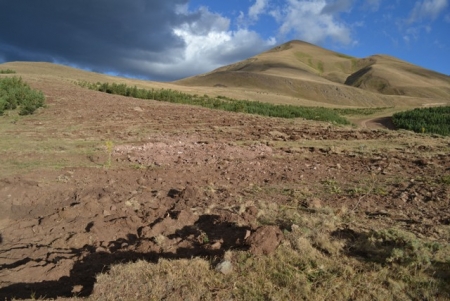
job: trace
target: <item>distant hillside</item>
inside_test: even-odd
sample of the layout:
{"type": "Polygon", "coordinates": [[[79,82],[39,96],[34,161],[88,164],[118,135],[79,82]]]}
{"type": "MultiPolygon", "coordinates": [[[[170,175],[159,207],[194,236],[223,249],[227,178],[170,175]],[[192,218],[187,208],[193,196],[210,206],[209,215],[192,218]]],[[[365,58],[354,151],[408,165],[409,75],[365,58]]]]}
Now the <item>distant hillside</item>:
{"type": "Polygon", "coordinates": [[[386,55],[376,55],[361,59],[330,51],[306,42],[292,41],[240,62],[219,68],[208,73],[172,82],[156,82],[110,76],[51,63],[29,62],[11,62],[0,64],[0,69],[11,69],[17,72],[15,76],[31,79],[68,82],[86,81],[93,83],[99,82],[120,83],[147,89],[171,89],[194,95],[224,96],[236,99],[244,99],[279,104],[310,106],[343,107],[394,107],[398,110],[425,106],[450,105],[450,77],[430,70],[425,69],[386,55]]]}
{"type": "Polygon", "coordinates": [[[298,41],[292,41],[276,47],[268,51],[243,61],[216,69],[208,73],[180,80],[173,83],[185,86],[199,86],[223,88],[240,88],[284,95],[295,98],[336,105],[375,106],[386,106],[397,105],[404,106],[431,103],[444,103],[449,101],[450,95],[450,77],[433,71],[422,68],[389,56],[381,55],[376,55],[360,59],[324,49],[309,43],[298,41]]]}

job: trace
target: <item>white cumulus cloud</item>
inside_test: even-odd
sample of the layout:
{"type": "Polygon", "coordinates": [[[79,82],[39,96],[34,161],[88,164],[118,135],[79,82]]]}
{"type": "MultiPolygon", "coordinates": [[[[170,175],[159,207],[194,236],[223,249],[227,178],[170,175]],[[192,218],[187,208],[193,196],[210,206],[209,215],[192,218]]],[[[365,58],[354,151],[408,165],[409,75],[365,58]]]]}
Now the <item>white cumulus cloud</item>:
{"type": "Polygon", "coordinates": [[[171,57],[177,57],[175,60],[162,62],[134,62],[145,70],[151,70],[162,78],[180,78],[203,73],[210,71],[221,66],[245,59],[268,49],[276,44],[276,40],[272,38],[264,40],[257,32],[245,29],[230,30],[230,19],[209,11],[207,8],[200,8],[201,17],[194,22],[184,24],[174,29],[174,34],[180,38],[186,45],[184,49],[178,52],[178,56],[172,53],[171,57]]]}
{"type": "Polygon", "coordinates": [[[282,9],[273,11],[272,14],[280,24],[280,33],[283,35],[291,34],[296,38],[310,42],[315,44],[319,44],[329,39],[340,44],[349,45],[356,42],[352,38],[350,26],[344,23],[337,18],[336,14],[343,9],[348,9],[352,1],[335,1],[333,7],[324,0],[286,0],[287,5],[282,9]]]}
{"type": "Polygon", "coordinates": [[[433,20],[437,18],[445,9],[448,5],[448,0],[426,0],[422,1],[417,1],[413,9],[410,14],[410,16],[407,23],[412,23],[426,19],[430,19],[433,20]]]}
{"type": "Polygon", "coordinates": [[[257,20],[261,14],[265,13],[266,10],[268,6],[269,0],[256,0],[256,1],[253,5],[249,7],[249,11],[248,13],[249,17],[253,20],[257,20]]]}

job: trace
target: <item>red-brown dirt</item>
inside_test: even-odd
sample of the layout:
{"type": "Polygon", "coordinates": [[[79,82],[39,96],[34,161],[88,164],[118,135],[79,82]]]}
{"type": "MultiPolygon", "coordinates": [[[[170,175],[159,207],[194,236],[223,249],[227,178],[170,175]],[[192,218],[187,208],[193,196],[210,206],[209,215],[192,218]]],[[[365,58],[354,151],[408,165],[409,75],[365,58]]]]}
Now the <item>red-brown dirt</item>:
{"type": "MultiPolygon", "coordinates": [[[[188,258],[202,256],[218,262],[226,251],[232,249],[249,249],[255,254],[269,254],[281,240],[283,225],[260,228],[266,214],[294,206],[312,210],[329,207],[337,212],[347,208],[363,218],[380,220],[387,225],[397,224],[419,234],[439,238],[439,233],[433,233],[433,224],[450,224],[449,185],[444,183],[450,173],[449,139],[438,137],[418,137],[412,133],[350,128],[222,112],[193,107],[132,99],[85,90],[72,84],[35,81],[30,84],[46,93],[49,106],[34,116],[21,118],[16,126],[2,135],[15,135],[42,145],[48,139],[61,139],[61,149],[48,156],[29,150],[22,154],[27,161],[48,160],[49,164],[62,159],[66,165],[60,168],[31,167],[24,172],[5,171],[0,181],[0,299],[40,297],[51,298],[91,295],[97,273],[105,272],[111,264],[142,260],[156,261],[160,258],[188,258]],[[90,154],[63,152],[69,140],[97,142],[97,149],[90,154]],[[110,164],[105,145],[113,141],[110,164]],[[275,237],[271,245],[264,237],[275,237]]],[[[3,160],[19,159],[14,152],[5,151],[3,160]]]]}

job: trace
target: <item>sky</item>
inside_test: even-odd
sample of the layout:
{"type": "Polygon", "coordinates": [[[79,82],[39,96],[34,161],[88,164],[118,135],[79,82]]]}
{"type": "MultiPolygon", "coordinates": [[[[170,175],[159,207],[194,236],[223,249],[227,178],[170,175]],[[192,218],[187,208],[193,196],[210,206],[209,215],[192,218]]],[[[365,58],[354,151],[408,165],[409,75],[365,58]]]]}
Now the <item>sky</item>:
{"type": "Polygon", "coordinates": [[[309,42],[325,48],[360,58],[376,54],[386,54],[450,76],[450,0],[209,0],[0,0],[0,63],[14,61],[47,61],[103,73],[160,81],[170,81],[207,72],[219,67],[248,58],[290,40],[300,40],[309,42]]]}

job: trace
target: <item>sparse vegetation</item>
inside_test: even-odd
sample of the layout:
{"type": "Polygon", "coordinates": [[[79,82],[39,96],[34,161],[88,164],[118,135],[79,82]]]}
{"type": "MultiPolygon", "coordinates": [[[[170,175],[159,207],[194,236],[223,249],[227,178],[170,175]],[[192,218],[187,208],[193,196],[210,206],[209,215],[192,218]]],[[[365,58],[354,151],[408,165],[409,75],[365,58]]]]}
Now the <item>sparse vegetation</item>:
{"type": "Polygon", "coordinates": [[[293,209],[281,216],[274,213],[273,219],[274,223],[281,218],[283,223],[291,225],[284,231],[285,241],[273,255],[257,257],[245,251],[229,251],[227,255],[233,263],[234,273],[227,275],[215,272],[213,263],[201,258],[172,260],[163,259],[156,263],[140,262],[114,266],[108,274],[103,274],[98,277],[97,294],[92,296],[90,300],[137,299],[159,300],[165,298],[173,300],[230,300],[329,300],[332,296],[334,300],[445,300],[450,297],[450,288],[447,281],[450,256],[449,244],[432,242],[420,239],[413,234],[396,228],[377,229],[365,231],[348,228],[348,224],[341,224],[344,218],[354,220],[349,211],[339,218],[332,210],[319,210],[314,213],[306,213],[293,209]],[[185,281],[194,277],[196,281],[185,281]]]}
{"type": "Polygon", "coordinates": [[[419,108],[409,111],[401,112],[394,114],[392,120],[395,126],[399,128],[413,131],[417,133],[425,133],[438,134],[448,136],[450,135],[450,106],[441,107],[419,108]]]}
{"type": "Polygon", "coordinates": [[[0,74],[14,74],[17,73],[13,70],[9,69],[2,69],[1,71],[0,69],[0,74]]]}
{"type": "Polygon", "coordinates": [[[340,53],[336,53],[336,57],[337,56],[341,58],[350,59],[355,59],[354,57],[340,53]]]}
{"type": "Polygon", "coordinates": [[[317,65],[317,69],[322,73],[324,72],[324,63],[321,61],[319,61],[317,65]]]}
{"type": "Polygon", "coordinates": [[[43,106],[44,106],[45,98],[42,92],[34,90],[20,78],[16,77],[6,77],[0,79],[0,116],[7,110],[14,110],[19,107],[19,115],[26,115],[33,114],[35,110],[43,106]]]}
{"type": "Polygon", "coordinates": [[[360,115],[372,115],[376,113],[381,112],[389,108],[385,107],[378,107],[376,108],[338,108],[334,109],[338,114],[347,116],[360,115]]]}
{"type": "Polygon", "coordinates": [[[349,124],[349,121],[342,117],[334,110],[322,107],[304,107],[289,105],[277,105],[255,101],[243,100],[237,100],[222,96],[216,97],[210,97],[206,95],[201,96],[188,94],[168,89],[151,89],[153,90],[140,89],[135,86],[131,87],[124,84],[95,83],[79,82],[78,85],[91,89],[111,94],[115,94],[143,99],[150,99],[175,103],[194,105],[210,108],[234,112],[239,112],[272,117],[289,118],[303,118],[309,120],[332,122],[338,124],[349,124]]]}
{"type": "Polygon", "coordinates": [[[107,154],[107,158],[106,167],[109,168],[111,167],[111,163],[112,153],[114,149],[114,143],[111,141],[109,140],[105,142],[105,150],[107,154]]]}

